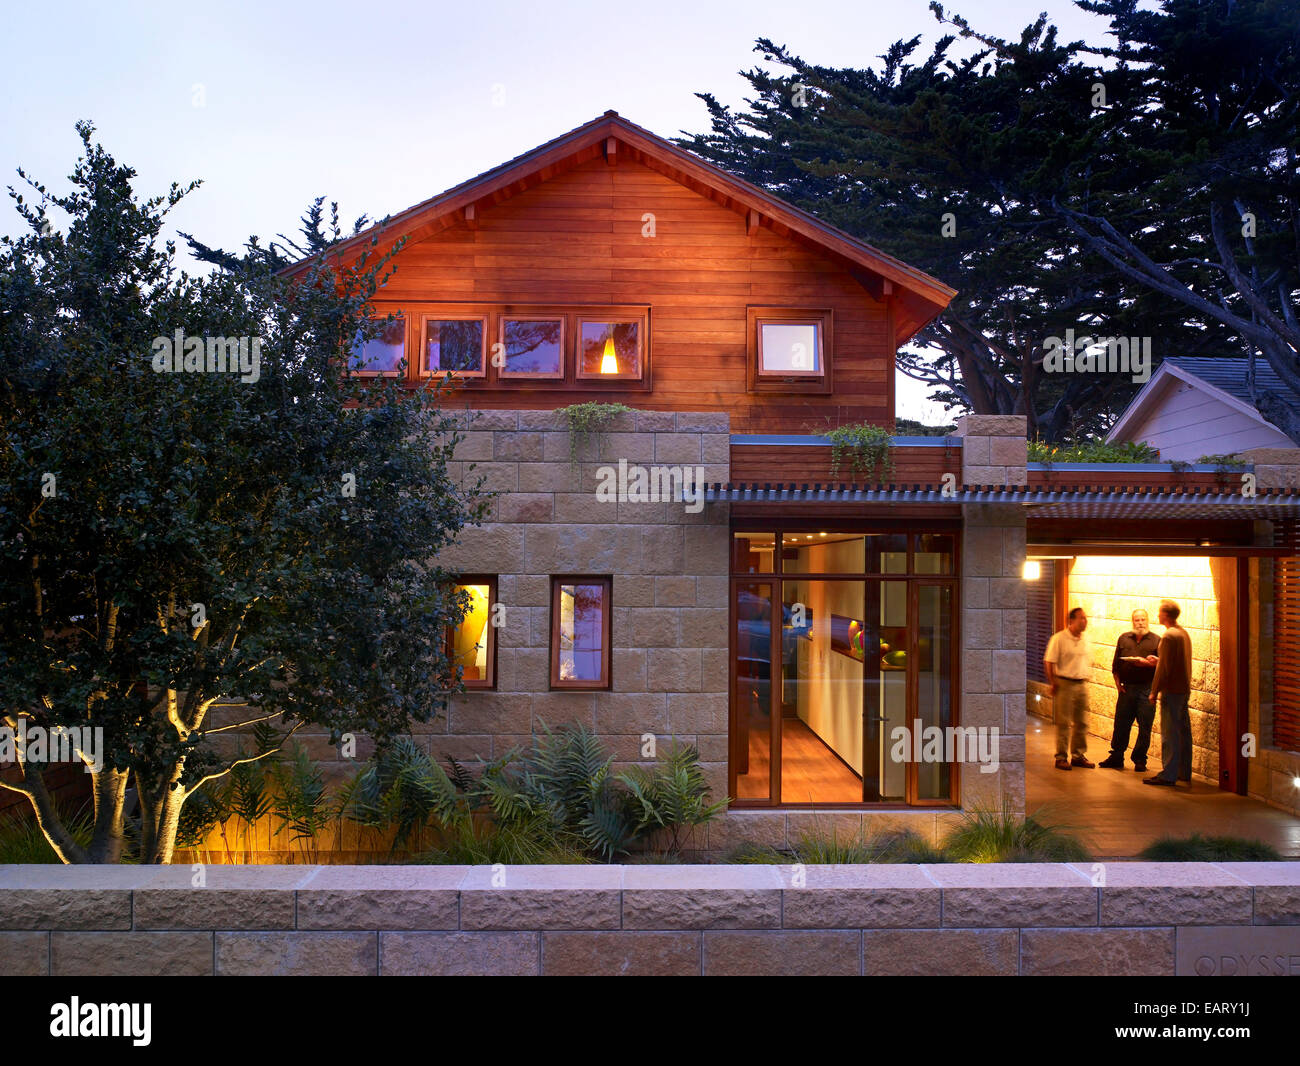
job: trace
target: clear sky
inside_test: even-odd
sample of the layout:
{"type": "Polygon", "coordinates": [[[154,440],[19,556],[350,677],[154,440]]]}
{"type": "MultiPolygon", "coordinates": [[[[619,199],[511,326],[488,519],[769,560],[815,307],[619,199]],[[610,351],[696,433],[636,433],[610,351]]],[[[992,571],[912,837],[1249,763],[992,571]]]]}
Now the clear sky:
{"type": "MultiPolygon", "coordinates": [[[[742,103],[746,83],[736,73],[762,62],[753,39],[766,36],[814,63],[868,66],[895,40],[922,34],[928,43],[942,31],[924,0],[655,0],[642,4],[500,0],[475,3],[236,0],[197,4],[143,0],[46,2],[7,6],[5,62],[0,68],[0,171],[12,185],[18,165],[53,188],[62,188],[80,147],[73,124],[90,118],[107,150],[138,170],[140,192],[162,191],[172,182],[201,178],[205,184],[174,212],[174,225],[213,245],[236,246],[250,235],[290,232],[312,197],[337,199],[344,220],[395,213],[611,109],[665,137],[705,129],[707,113],[693,93],[708,91],[730,104],[742,103]]],[[[982,29],[1013,36],[1046,8],[1066,38],[1100,38],[1105,23],[1062,0],[959,0],[946,6],[982,29]]],[[[937,421],[941,409],[925,400],[923,388],[900,376],[898,416],[937,421]]],[[[0,214],[0,232],[16,231],[16,215],[0,214]]]]}

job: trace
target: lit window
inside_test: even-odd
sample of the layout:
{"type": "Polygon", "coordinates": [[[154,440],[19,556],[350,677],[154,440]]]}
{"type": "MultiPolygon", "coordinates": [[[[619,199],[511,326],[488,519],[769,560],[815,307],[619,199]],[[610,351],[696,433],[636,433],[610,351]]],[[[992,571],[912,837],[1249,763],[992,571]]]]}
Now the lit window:
{"type": "Polygon", "coordinates": [[[487,326],[485,317],[463,319],[447,318],[425,318],[424,323],[424,364],[421,371],[425,374],[443,374],[449,372],[463,378],[479,378],[485,375],[487,326]]]}
{"type": "Polygon", "coordinates": [[[502,317],[501,322],[501,342],[503,346],[504,365],[499,369],[502,378],[564,378],[564,319],[557,317],[502,317]]]}
{"type": "Polygon", "coordinates": [[[580,320],[580,349],[578,363],[578,377],[603,379],[620,378],[640,379],[642,375],[642,322],[638,320],[624,321],[594,321],[580,320]]]}
{"type": "Polygon", "coordinates": [[[455,594],[465,597],[466,609],[460,624],[449,629],[447,649],[452,668],[458,672],[466,688],[492,688],[495,683],[495,632],[492,622],[492,609],[496,601],[496,577],[475,576],[462,578],[452,587],[455,594]]]}
{"type": "Polygon", "coordinates": [[[759,321],[759,372],[761,376],[822,376],[821,328],[819,323],[777,323],[759,321]]]}
{"type": "Polygon", "coordinates": [[[402,371],[401,365],[406,353],[406,325],[404,317],[396,316],[378,324],[378,333],[369,340],[363,340],[359,329],[353,345],[353,368],[356,373],[379,375],[399,375],[402,371]]]}
{"type": "Polygon", "coordinates": [[[611,599],[611,580],[602,578],[552,578],[551,656],[551,687],[558,688],[604,689],[610,687],[611,599]]]}

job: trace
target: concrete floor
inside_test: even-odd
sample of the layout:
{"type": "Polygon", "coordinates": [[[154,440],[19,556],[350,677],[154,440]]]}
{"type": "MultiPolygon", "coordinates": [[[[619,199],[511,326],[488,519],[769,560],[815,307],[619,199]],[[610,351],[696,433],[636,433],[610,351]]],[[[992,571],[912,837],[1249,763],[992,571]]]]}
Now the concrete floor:
{"type": "MultiPolygon", "coordinates": [[[[1264,840],[1289,857],[1300,857],[1300,818],[1246,797],[1228,793],[1200,780],[1170,788],[1155,788],[1141,783],[1161,768],[1158,760],[1151,757],[1147,774],[1135,773],[1127,760],[1124,771],[1075,768],[1065,773],[1054,768],[1055,728],[1051,722],[1031,715],[1028,719],[1026,741],[1026,792],[1028,813],[1040,812],[1043,821],[1070,828],[1098,858],[1133,858],[1144,847],[1162,835],[1188,836],[1197,831],[1206,835],[1225,835],[1264,840]]],[[[1109,742],[1091,735],[1088,741],[1088,759],[1096,764],[1108,755],[1109,742]]]]}

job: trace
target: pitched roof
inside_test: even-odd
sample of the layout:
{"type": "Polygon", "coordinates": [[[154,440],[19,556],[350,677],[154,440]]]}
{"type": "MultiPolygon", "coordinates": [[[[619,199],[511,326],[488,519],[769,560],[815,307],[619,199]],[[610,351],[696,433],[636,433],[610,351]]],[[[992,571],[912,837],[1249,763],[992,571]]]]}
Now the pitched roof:
{"type": "MultiPolygon", "coordinates": [[[[1162,362],[1172,364],[1211,385],[1248,404],[1253,404],[1247,382],[1248,362],[1245,358],[1229,357],[1168,357],[1162,362]]],[[[1274,392],[1283,393],[1287,391],[1278,375],[1264,359],[1255,359],[1255,382],[1257,392],[1274,392]]]]}
{"type": "MultiPolygon", "coordinates": [[[[612,149],[661,172],[739,214],[757,212],[759,224],[768,226],[780,235],[802,238],[845,264],[864,287],[879,299],[893,291],[898,297],[896,321],[900,345],[940,313],[956,291],[932,277],[631,122],[610,110],[602,115],[546,143],[385,220],[340,243],[334,250],[345,256],[359,254],[380,232],[417,240],[459,222],[467,208],[487,208],[612,149]]],[[[297,273],[309,264],[307,259],[286,268],[286,273],[297,273]]]]}
{"type": "MultiPolygon", "coordinates": [[[[1174,356],[1163,359],[1157,371],[1135,396],[1107,434],[1106,441],[1123,440],[1128,431],[1139,424],[1150,406],[1158,400],[1172,383],[1179,381],[1190,384],[1250,418],[1281,433],[1254,405],[1247,382],[1248,360],[1238,356],[1206,357],[1190,357],[1174,356]]],[[[1261,358],[1256,358],[1254,368],[1256,393],[1271,392],[1286,395],[1289,391],[1270,365],[1261,358]]]]}

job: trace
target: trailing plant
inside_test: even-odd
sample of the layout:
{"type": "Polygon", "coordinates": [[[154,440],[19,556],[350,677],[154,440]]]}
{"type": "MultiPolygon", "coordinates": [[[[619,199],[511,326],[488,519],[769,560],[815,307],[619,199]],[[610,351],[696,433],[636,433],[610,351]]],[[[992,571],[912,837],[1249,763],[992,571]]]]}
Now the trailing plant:
{"type": "Polygon", "coordinates": [[[637,767],[618,775],[618,780],[629,790],[639,810],[636,826],[638,834],[664,829],[669,838],[668,853],[679,856],[682,848],[682,832],[707,823],[727,808],[729,801],[708,802],[711,791],[700,763],[699,750],[693,745],[682,745],[673,740],[667,753],[651,768],[637,767]]]}
{"type": "Polygon", "coordinates": [[[832,443],[830,474],[833,478],[838,474],[843,464],[847,461],[851,478],[856,479],[860,473],[870,480],[887,480],[893,476],[892,437],[888,429],[870,423],[862,422],[835,427],[822,434],[832,443]]]}
{"type": "Polygon", "coordinates": [[[1053,444],[1042,440],[1030,440],[1028,447],[1028,462],[1050,465],[1060,463],[1159,463],[1159,450],[1143,442],[1125,442],[1121,444],[1110,444],[1102,441],[1084,442],[1068,445],[1053,444]]]}
{"type": "Polygon", "coordinates": [[[570,434],[570,463],[576,468],[581,449],[590,441],[596,441],[596,450],[598,458],[604,432],[615,417],[621,413],[629,412],[633,409],[621,403],[605,403],[590,401],[556,409],[556,413],[564,419],[570,434]]]}

